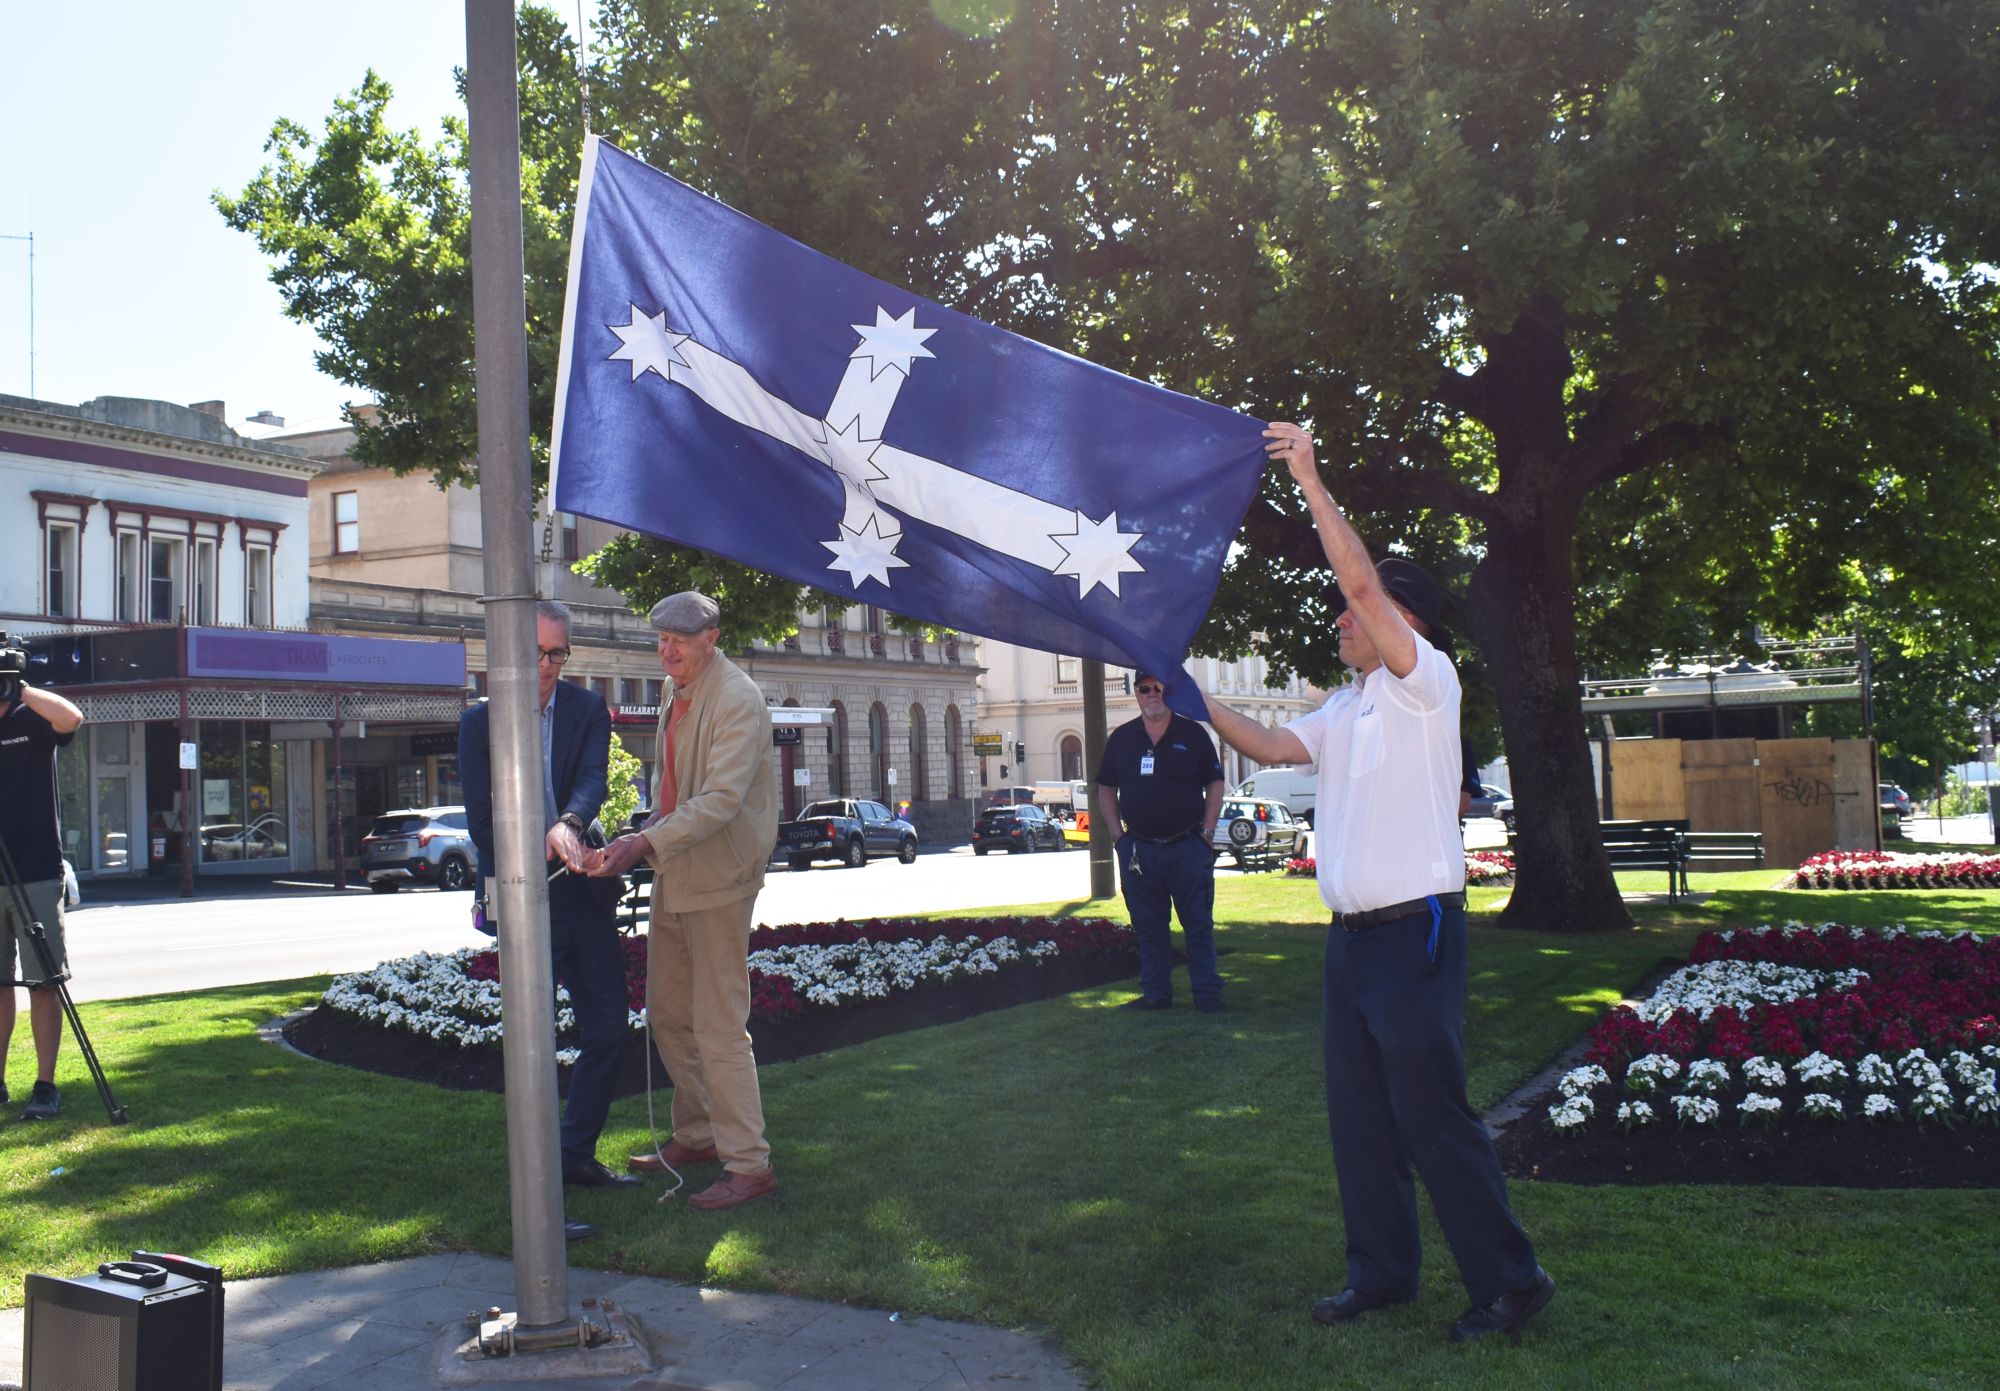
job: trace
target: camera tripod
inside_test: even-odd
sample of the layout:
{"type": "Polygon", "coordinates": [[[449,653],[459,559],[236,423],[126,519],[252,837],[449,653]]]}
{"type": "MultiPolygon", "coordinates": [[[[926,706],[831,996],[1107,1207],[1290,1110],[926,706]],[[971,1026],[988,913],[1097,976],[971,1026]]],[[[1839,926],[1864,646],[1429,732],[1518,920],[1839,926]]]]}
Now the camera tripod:
{"type": "Polygon", "coordinates": [[[68,987],[68,971],[66,966],[59,972],[55,969],[44,924],[36,917],[12,856],[4,840],[0,840],[0,890],[10,895],[18,922],[24,925],[21,935],[33,946],[42,969],[43,980],[39,982],[13,981],[0,982],[0,988],[11,989],[19,985],[51,987],[57,990],[65,1016],[112,1123],[123,1124],[128,1120],[126,1109],[117,1103],[99,1060],[85,1030],[68,987]]]}

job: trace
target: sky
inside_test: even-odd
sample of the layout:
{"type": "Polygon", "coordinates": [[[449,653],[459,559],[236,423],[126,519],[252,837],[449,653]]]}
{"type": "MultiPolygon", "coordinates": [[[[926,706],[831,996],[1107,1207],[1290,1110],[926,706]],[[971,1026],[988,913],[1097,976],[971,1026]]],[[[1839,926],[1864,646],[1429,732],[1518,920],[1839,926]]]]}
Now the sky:
{"type": "Polygon", "coordinates": [[[249,235],[228,229],[212,204],[215,191],[239,192],[269,160],[263,148],[275,120],[288,116],[317,134],[337,97],[353,90],[371,67],[394,87],[391,121],[435,137],[441,117],[457,107],[452,70],[465,62],[464,5],[447,0],[361,0],[281,5],[213,0],[110,0],[99,5],[0,0],[0,238],[33,236],[33,384],[29,356],[29,243],[0,239],[0,393],[74,405],[104,394],[179,402],[224,400],[231,423],[267,409],[295,424],[333,414],[360,393],[317,372],[317,335],[286,318],[266,260],[249,235]]]}

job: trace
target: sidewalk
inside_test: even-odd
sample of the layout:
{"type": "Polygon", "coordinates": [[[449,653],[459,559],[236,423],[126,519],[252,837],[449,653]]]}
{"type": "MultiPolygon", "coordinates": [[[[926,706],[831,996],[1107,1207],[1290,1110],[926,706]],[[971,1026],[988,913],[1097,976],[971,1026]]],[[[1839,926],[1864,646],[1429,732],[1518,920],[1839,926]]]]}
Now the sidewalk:
{"type": "MultiPolygon", "coordinates": [[[[192,902],[223,898],[307,896],[330,896],[344,892],[334,888],[331,871],[245,875],[197,874],[192,898],[182,899],[179,870],[163,876],[136,876],[110,875],[83,881],[80,888],[85,905],[160,902],[192,902]]],[[[349,874],[345,894],[369,894],[364,877],[356,871],[349,874]]]]}
{"type": "MultiPolygon", "coordinates": [[[[452,1353],[465,1338],[468,1312],[516,1304],[511,1261],[462,1253],[225,1284],[225,1387],[232,1391],[405,1391],[446,1385],[501,1385],[533,1391],[735,1391],[782,1387],[797,1391],[1081,1391],[1086,1383],[1053,1348],[1033,1335],[775,1295],[734,1293],[572,1267],[567,1282],[573,1310],[587,1297],[611,1302],[635,1323],[653,1363],[650,1373],[572,1379],[536,1376],[534,1356],[579,1359],[579,1353],[530,1355],[469,1366],[452,1353]]],[[[21,1377],[23,1309],[0,1312],[0,1380],[21,1377]]]]}

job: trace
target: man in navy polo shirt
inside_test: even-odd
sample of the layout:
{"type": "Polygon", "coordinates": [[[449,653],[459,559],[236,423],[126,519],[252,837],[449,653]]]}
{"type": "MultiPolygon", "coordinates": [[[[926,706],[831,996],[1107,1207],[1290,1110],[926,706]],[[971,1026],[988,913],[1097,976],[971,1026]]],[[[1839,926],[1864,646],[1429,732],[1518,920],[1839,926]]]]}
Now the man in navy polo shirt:
{"type": "Polygon", "coordinates": [[[1316,765],[1316,862],[1321,897],[1333,913],[1324,962],[1323,1048],[1328,1115],[1346,1235],[1346,1287],[1312,1306],[1314,1321],[1336,1325],[1417,1297],[1420,1250],[1412,1169],[1424,1184],[1473,1303],[1450,1329],[1453,1342],[1516,1332],[1552,1298],[1555,1287],[1509,1208],[1505,1180],[1485,1126],[1466,1098],[1462,1032],[1466,981],[1463,844],[1456,818],[1461,770],[1459,681],[1439,627],[1444,593],[1433,578],[1410,561],[1390,557],[1377,566],[1319,477],[1310,436],[1295,424],[1268,427],[1268,454],[1284,462],[1304,495],[1346,606],[1337,619],[1340,658],[1356,677],[1315,712],[1271,730],[1210,700],[1209,718],[1224,740],[1258,762],[1316,765]]]}
{"type": "Polygon", "coordinates": [[[1121,883],[1131,920],[1139,938],[1142,995],[1122,1008],[1149,1010],[1169,1008],[1172,999],[1169,909],[1178,914],[1186,944],[1191,991],[1197,1010],[1216,1014],[1224,1009],[1214,943],[1212,834],[1220,812],[1224,787],[1216,745],[1199,723],[1167,710],[1162,679],[1142,671],[1135,673],[1134,688],[1141,714],[1109,734],[1097,775],[1099,816],[1108,827],[1124,829],[1116,841],[1121,883]]]}

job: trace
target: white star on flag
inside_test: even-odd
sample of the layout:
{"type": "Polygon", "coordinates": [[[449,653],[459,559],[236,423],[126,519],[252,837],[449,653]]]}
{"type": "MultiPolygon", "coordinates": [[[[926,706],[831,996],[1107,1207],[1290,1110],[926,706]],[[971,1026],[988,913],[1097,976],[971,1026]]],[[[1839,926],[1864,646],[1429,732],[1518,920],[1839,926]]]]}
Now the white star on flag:
{"type": "Polygon", "coordinates": [[[669,382],[673,380],[669,369],[674,365],[689,366],[678,350],[692,335],[674,333],[665,327],[665,311],[657,315],[646,316],[636,305],[629,305],[629,322],[624,325],[606,325],[621,339],[623,346],[609,354],[609,360],[624,360],[631,364],[632,380],[636,381],[648,369],[669,382]]]}
{"type": "Polygon", "coordinates": [[[885,308],[877,306],[875,325],[849,325],[862,336],[863,344],[851,355],[871,362],[870,378],[878,377],[885,371],[894,369],[908,378],[912,362],[917,358],[933,358],[934,354],[922,345],[937,329],[917,329],[914,324],[915,308],[908,310],[901,316],[892,319],[885,308]]]}
{"type": "Polygon", "coordinates": [[[1143,573],[1145,567],[1129,554],[1140,534],[1119,532],[1117,514],[1114,510],[1100,523],[1093,523],[1079,510],[1074,512],[1075,532],[1051,534],[1051,539],[1065,551],[1065,560],[1053,568],[1052,573],[1077,578],[1080,588],[1079,597],[1088,596],[1096,586],[1104,586],[1116,597],[1120,597],[1119,576],[1123,573],[1143,573]]]}
{"type": "Polygon", "coordinates": [[[889,571],[894,568],[908,568],[908,563],[893,553],[901,537],[901,533],[885,538],[881,535],[878,515],[870,515],[859,531],[842,526],[840,536],[834,541],[819,543],[836,556],[827,569],[847,571],[857,586],[867,579],[873,579],[885,586],[889,585],[889,571]]]}

